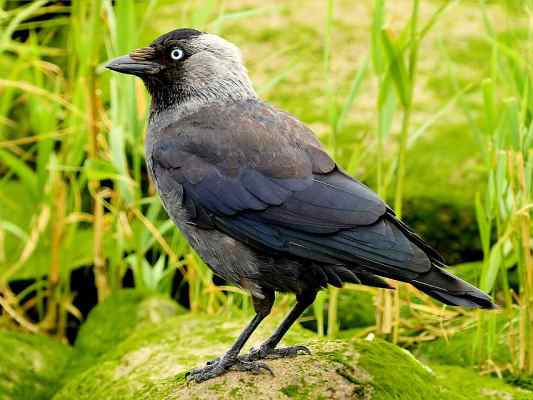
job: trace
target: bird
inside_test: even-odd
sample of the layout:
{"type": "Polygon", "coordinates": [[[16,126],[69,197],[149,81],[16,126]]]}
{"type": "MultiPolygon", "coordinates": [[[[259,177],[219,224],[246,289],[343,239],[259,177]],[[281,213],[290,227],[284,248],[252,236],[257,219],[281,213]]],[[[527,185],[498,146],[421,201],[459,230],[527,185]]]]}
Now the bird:
{"type": "Polygon", "coordinates": [[[279,347],[282,337],[314,301],[318,291],[328,286],[341,287],[346,282],[382,288],[392,288],[385,278],[409,283],[421,291],[447,305],[489,309],[496,307],[488,295],[445,270],[446,265],[441,255],[395,215],[394,211],[368,187],[345,172],[326,151],[312,131],[295,117],[261,100],[254,89],[238,47],[221,36],[188,28],[180,28],[162,35],[147,46],[110,61],[105,67],[113,71],[141,78],[151,98],[145,142],[145,158],[148,172],[156,187],[164,209],[191,246],[215,274],[249,292],[256,314],[226,353],[202,366],[188,372],[188,380],[200,382],[222,375],[231,370],[272,373],[271,368],[262,360],[294,356],[311,352],[305,346],[279,347]],[[246,354],[240,354],[251,334],[271,312],[276,292],[295,293],[296,303],[269,339],[246,354]]]}

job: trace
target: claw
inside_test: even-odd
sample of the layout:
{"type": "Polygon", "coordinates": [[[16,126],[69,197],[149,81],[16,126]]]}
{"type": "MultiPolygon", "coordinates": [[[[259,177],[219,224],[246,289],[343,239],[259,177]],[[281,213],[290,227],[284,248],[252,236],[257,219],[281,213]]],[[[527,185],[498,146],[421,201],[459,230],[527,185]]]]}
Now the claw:
{"type": "Polygon", "coordinates": [[[186,373],[186,377],[190,376],[191,375],[199,373],[204,372],[213,368],[214,368],[219,361],[220,359],[220,357],[217,358],[206,362],[206,363],[205,367],[201,367],[193,369],[190,371],[186,373]]]}
{"type": "Polygon", "coordinates": [[[248,361],[243,360],[239,358],[239,362],[231,366],[230,369],[238,371],[245,371],[250,372],[258,375],[261,371],[263,369],[270,373],[273,377],[274,375],[273,370],[265,363],[260,362],[248,361]]]}
{"type": "Polygon", "coordinates": [[[305,346],[299,345],[297,346],[288,347],[282,348],[271,348],[262,346],[258,349],[252,348],[249,354],[239,357],[242,359],[248,361],[258,360],[263,359],[276,359],[280,358],[293,357],[299,354],[304,354],[311,355],[311,351],[305,346]]]}
{"type": "Polygon", "coordinates": [[[260,374],[262,370],[269,372],[273,377],[274,374],[271,368],[267,364],[244,359],[240,357],[236,358],[230,358],[222,357],[208,362],[206,366],[202,368],[197,368],[192,370],[185,375],[188,382],[194,381],[198,383],[221,375],[230,370],[250,372],[254,374],[260,374]]]}
{"type": "Polygon", "coordinates": [[[208,366],[213,365],[220,361],[220,357],[215,358],[217,359],[210,360],[206,362],[207,367],[208,366]]]}

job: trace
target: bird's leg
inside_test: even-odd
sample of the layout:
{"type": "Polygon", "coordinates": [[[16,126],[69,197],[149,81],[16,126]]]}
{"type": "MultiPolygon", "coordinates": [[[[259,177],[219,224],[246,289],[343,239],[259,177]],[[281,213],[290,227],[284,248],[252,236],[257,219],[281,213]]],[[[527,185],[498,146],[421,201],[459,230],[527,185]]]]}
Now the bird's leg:
{"type": "Polygon", "coordinates": [[[257,349],[252,349],[249,354],[241,357],[243,360],[252,361],[268,358],[274,359],[276,358],[291,357],[301,353],[310,354],[310,350],[304,346],[296,346],[277,348],[276,347],[288,330],[307,308],[309,306],[314,302],[317,292],[316,290],[312,290],[301,293],[301,294],[297,296],[297,302],[287,316],[269,339],[268,339],[257,349]]]}
{"type": "Polygon", "coordinates": [[[274,300],[274,291],[265,291],[263,300],[253,296],[252,298],[256,314],[249,324],[244,329],[230,349],[222,356],[207,363],[206,367],[194,369],[187,373],[187,380],[192,381],[201,382],[223,374],[229,370],[248,371],[254,373],[258,373],[262,370],[272,373],[271,369],[266,364],[252,360],[248,360],[238,356],[246,342],[265,317],[270,313],[274,300]]]}

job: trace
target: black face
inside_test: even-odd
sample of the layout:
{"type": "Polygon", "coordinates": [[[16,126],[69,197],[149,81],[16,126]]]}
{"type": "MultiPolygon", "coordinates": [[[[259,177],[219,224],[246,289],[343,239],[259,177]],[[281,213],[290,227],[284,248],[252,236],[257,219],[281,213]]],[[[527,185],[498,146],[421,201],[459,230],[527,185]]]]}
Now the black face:
{"type": "Polygon", "coordinates": [[[117,72],[134,75],[144,78],[157,74],[166,69],[180,66],[178,65],[192,55],[192,49],[186,44],[192,39],[202,34],[202,32],[192,29],[178,29],[165,34],[159,37],[147,47],[135,50],[128,55],[111,60],[105,67],[117,72]]]}

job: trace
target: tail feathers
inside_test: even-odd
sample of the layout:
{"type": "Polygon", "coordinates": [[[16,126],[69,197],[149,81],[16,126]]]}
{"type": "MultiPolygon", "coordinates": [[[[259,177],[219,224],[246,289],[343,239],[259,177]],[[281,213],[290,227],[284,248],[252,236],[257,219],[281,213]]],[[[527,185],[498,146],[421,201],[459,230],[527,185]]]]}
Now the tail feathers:
{"type": "Polygon", "coordinates": [[[486,294],[472,285],[448,273],[438,266],[434,265],[428,272],[421,275],[410,283],[421,291],[438,300],[448,305],[459,306],[474,308],[479,308],[492,309],[497,307],[492,301],[490,297],[486,294]]]}
{"type": "Polygon", "coordinates": [[[393,287],[388,284],[385,280],[378,276],[370,273],[369,272],[357,271],[357,276],[359,279],[361,284],[374,287],[389,289],[393,289],[393,287]]]}
{"type": "Polygon", "coordinates": [[[320,285],[324,287],[328,284],[339,288],[343,286],[343,283],[348,283],[361,284],[374,287],[393,289],[384,279],[369,272],[355,269],[339,265],[328,265],[330,266],[320,268],[320,285]]]}

